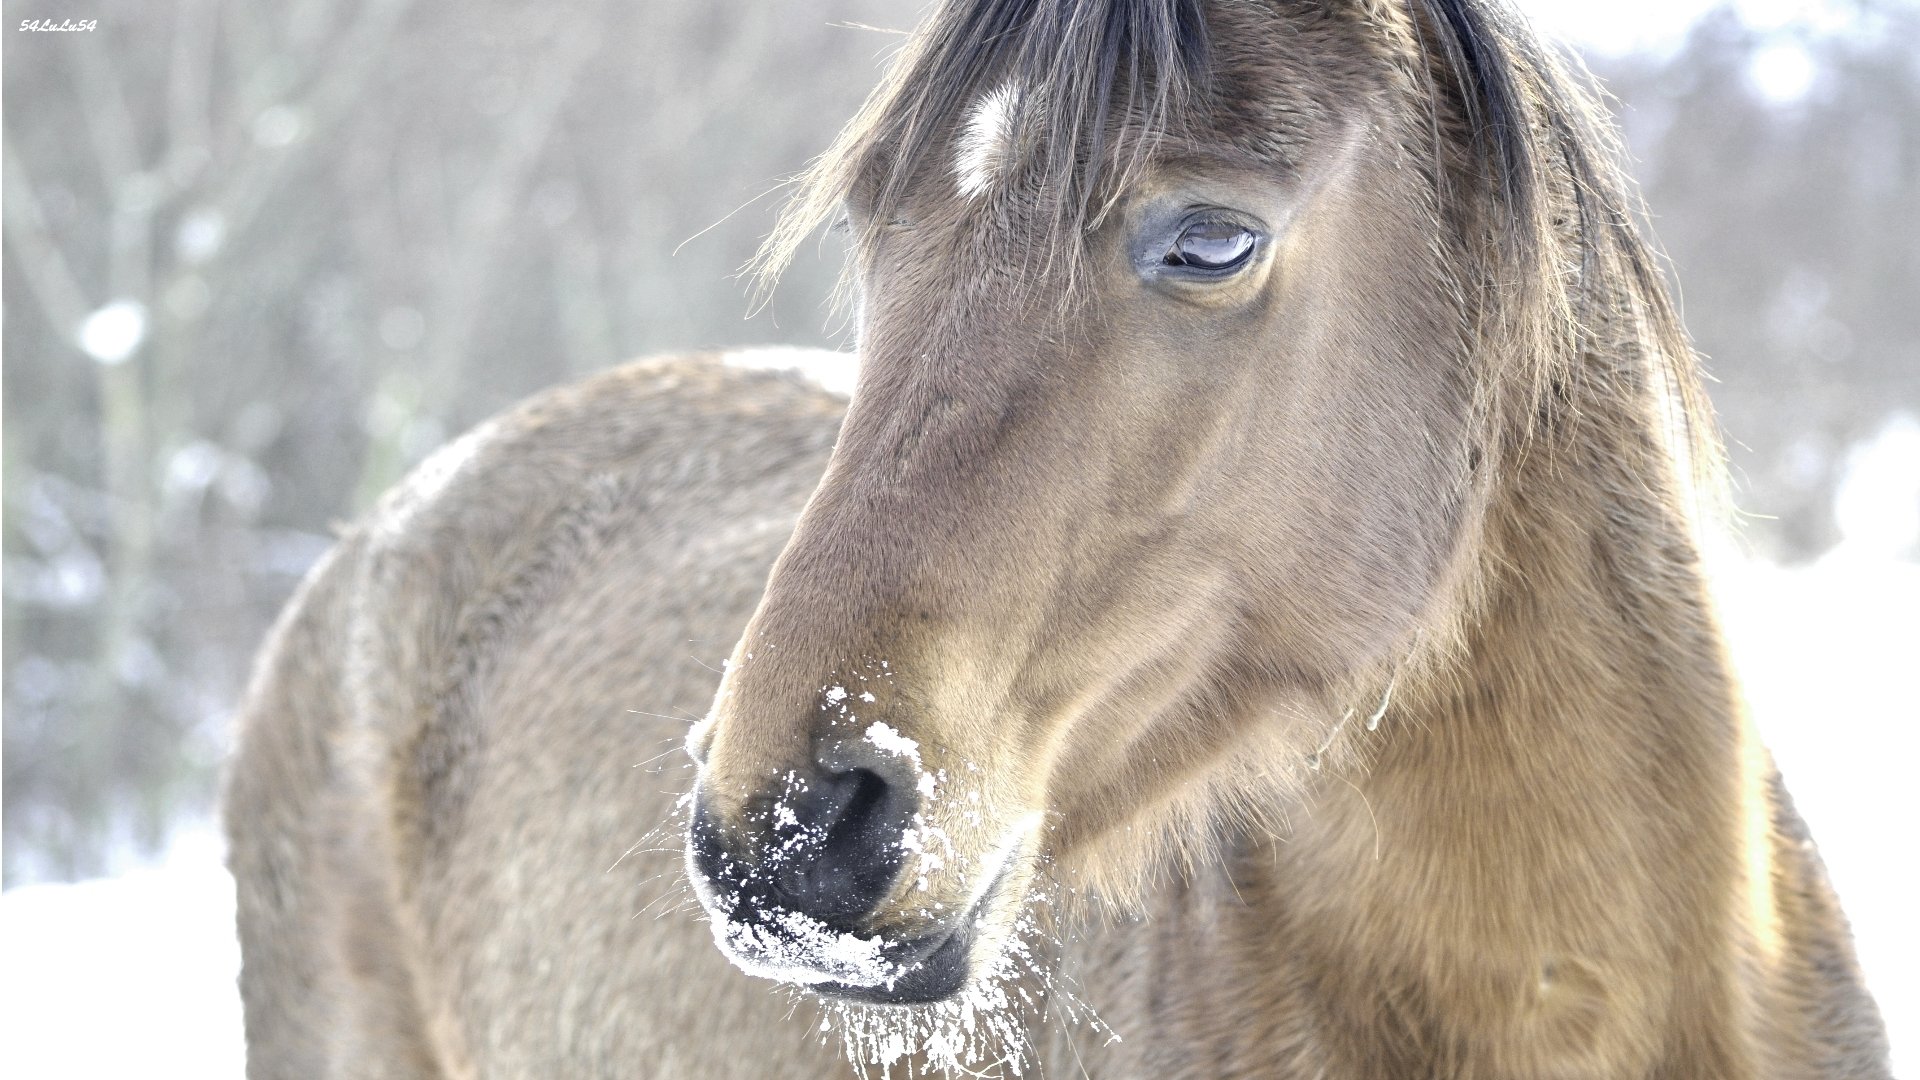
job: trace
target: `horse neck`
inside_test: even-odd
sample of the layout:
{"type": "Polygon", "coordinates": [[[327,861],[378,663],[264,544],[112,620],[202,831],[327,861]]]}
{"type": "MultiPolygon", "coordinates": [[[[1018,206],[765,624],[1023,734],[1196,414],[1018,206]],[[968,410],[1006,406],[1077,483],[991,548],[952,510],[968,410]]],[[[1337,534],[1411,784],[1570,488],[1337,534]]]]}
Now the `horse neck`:
{"type": "Polygon", "coordinates": [[[1578,409],[1511,464],[1488,504],[1479,601],[1455,659],[1418,680],[1402,678],[1377,729],[1348,728],[1364,752],[1322,764],[1302,806],[1281,796],[1289,826],[1272,836],[1255,829],[1228,838],[1219,865],[1153,892],[1147,921],[1126,927],[1128,948],[1088,951],[1084,979],[1116,985],[1101,1013],[1141,1053],[1185,1061],[1201,1045],[1218,1055],[1166,1076],[1752,1076],[1752,1063],[1736,1042],[1752,1007],[1735,981],[1751,942],[1741,921],[1751,884],[1740,823],[1756,779],[1684,510],[1653,420],[1632,424],[1598,406],[1578,409]]]}
{"type": "Polygon", "coordinates": [[[1535,780],[1544,769],[1563,787],[1604,784],[1631,777],[1675,782],[1668,794],[1696,812],[1712,777],[1724,776],[1743,724],[1733,679],[1710,599],[1694,528],[1690,494],[1659,424],[1666,402],[1605,391],[1610,380],[1590,377],[1583,393],[1514,457],[1490,498],[1477,582],[1479,596],[1466,626],[1461,662],[1442,666],[1409,704],[1421,714],[1403,718],[1438,739],[1387,740],[1382,765],[1394,750],[1421,755],[1420,771],[1457,799],[1459,790],[1437,775],[1427,754],[1458,754],[1463,766],[1489,769],[1488,753],[1535,780]]]}
{"type": "MultiPolygon", "coordinates": [[[[1478,596],[1460,655],[1415,686],[1399,688],[1361,766],[1330,779],[1286,848],[1285,905],[1301,943],[1340,942],[1315,977],[1351,996],[1356,1016],[1389,993],[1400,1010],[1443,997],[1507,1035],[1522,1059],[1555,1045],[1551,1008],[1518,1008],[1553,987],[1569,1025],[1605,1000],[1603,1042],[1644,1047],[1649,1030],[1717,1030],[1740,1006],[1723,973],[1738,934],[1743,800],[1754,779],[1733,684],[1709,602],[1683,495],[1651,407],[1597,401],[1570,408],[1513,461],[1490,496],[1478,596]],[[1719,1017],[1704,1024],[1674,1019],[1682,1012],[1719,1017]]],[[[1451,1023],[1437,1013],[1428,1021],[1437,1032],[1451,1023]]]]}
{"type": "Polygon", "coordinates": [[[1407,800],[1448,819],[1538,834],[1549,824],[1539,814],[1566,811],[1564,844],[1588,847],[1592,831],[1700,827],[1726,810],[1739,767],[1743,717],[1701,566],[1686,490],[1657,425],[1660,405],[1617,398],[1577,402],[1514,459],[1490,497],[1474,606],[1457,662],[1437,666],[1424,685],[1400,696],[1368,770],[1354,779],[1370,797],[1407,800]]]}

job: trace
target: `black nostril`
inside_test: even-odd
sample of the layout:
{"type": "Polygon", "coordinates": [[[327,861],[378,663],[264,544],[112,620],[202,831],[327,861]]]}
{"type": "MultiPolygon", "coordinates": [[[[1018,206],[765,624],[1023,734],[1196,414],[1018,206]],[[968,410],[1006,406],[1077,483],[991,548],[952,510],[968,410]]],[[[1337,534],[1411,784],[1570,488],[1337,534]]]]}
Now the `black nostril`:
{"type": "Polygon", "coordinates": [[[845,805],[838,817],[830,826],[829,843],[835,835],[848,834],[851,842],[866,843],[865,834],[881,824],[884,817],[884,805],[890,794],[890,787],[884,778],[871,770],[857,768],[835,775],[834,784],[846,793],[845,805]]]}
{"type": "Polygon", "coordinates": [[[873,912],[890,889],[905,859],[901,839],[913,813],[911,790],[902,791],[877,772],[863,767],[816,774],[806,788],[785,800],[786,814],[776,803],[771,900],[831,924],[850,924],[873,912]]]}
{"type": "Polygon", "coordinates": [[[890,893],[908,856],[903,842],[918,807],[915,762],[865,746],[842,747],[818,749],[812,767],[783,774],[781,781],[742,808],[736,822],[722,822],[705,796],[697,793],[689,837],[690,864],[712,889],[712,900],[735,921],[780,925],[784,914],[800,914],[842,930],[856,930],[890,893]]]}

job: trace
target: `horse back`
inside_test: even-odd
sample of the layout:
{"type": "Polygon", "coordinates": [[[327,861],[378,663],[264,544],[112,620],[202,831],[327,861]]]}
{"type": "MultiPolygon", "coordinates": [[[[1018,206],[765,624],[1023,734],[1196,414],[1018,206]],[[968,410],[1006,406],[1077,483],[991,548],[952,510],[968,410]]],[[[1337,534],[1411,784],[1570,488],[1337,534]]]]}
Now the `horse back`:
{"type": "Polygon", "coordinates": [[[686,904],[674,808],[692,781],[678,744],[713,694],[718,661],[730,650],[830,451],[844,403],[787,375],[737,372],[701,357],[634,364],[543,395],[476,429],[433,457],[348,533],[303,585],[268,641],[247,696],[225,805],[238,897],[251,1077],[627,1076],[641,1062],[652,1077],[725,1075],[738,1060],[769,1059],[768,1076],[844,1074],[836,1055],[777,1022],[793,1009],[787,993],[731,972],[686,904]]]}

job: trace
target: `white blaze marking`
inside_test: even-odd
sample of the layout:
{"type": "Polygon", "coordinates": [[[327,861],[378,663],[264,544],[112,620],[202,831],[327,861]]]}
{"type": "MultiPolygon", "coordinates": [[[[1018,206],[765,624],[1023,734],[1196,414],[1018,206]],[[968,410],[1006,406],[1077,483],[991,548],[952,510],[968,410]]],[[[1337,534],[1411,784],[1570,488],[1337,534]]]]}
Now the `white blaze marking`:
{"type": "Polygon", "coordinates": [[[956,149],[954,168],[960,193],[969,198],[982,193],[1000,176],[1010,160],[1016,132],[1014,126],[1020,91],[1010,82],[980,97],[973,107],[956,149]]]}

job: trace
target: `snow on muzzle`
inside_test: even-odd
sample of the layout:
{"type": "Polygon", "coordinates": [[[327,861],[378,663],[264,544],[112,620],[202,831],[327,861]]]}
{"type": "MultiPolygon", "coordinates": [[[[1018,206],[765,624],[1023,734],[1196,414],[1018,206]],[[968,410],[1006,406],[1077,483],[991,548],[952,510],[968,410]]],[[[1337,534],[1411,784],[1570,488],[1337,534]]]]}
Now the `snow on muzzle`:
{"type": "Polygon", "coordinates": [[[704,786],[696,791],[688,842],[689,871],[722,952],[747,973],[807,987],[822,996],[894,1004],[940,1001],[958,992],[969,978],[976,937],[993,907],[1024,829],[984,860],[963,903],[927,903],[910,913],[887,901],[903,893],[930,900],[926,873],[942,864],[944,833],[921,816],[936,781],[923,767],[915,743],[882,723],[874,723],[857,737],[823,741],[806,770],[788,770],[764,791],[751,794],[729,814],[704,786]]]}

